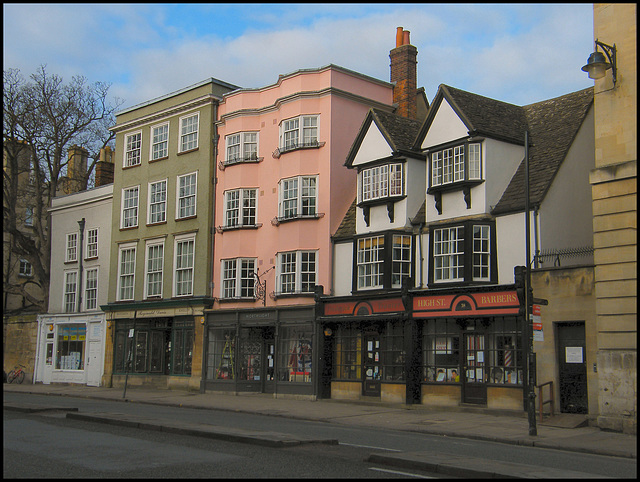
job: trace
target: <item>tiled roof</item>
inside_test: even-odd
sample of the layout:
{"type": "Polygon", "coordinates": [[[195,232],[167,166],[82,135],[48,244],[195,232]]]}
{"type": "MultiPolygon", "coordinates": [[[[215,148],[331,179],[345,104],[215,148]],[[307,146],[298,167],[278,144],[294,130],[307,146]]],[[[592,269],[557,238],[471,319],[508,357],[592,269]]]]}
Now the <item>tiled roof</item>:
{"type": "MultiPolygon", "coordinates": [[[[589,88],[552,99],[521,107],[527,119],[529,134],[529,186],[531,206],[538,204],[542,201],[567,153],[593,101],[593,88],[589,88]]],[[[525,166],[524,159],[491,214],[499,214],[518,211],[525,209],[525,166]]]]}
{"type": "Polygon", "coordinates": [[[420,121],[414,120],[386,112],[378,109],[372,108],[370,111],[374,120],[381,130],[387,140],[390,144],[394,152],[407,151],[411,149],[422,124],[420,121]]]}
{"type": "Polygon", "coordinates": [[[346,238],[352,238],[356,233],[356,209],[357,197],[352,203],[348,209],[339,227],[336,231],[332,238],[335,240],[346,238]]]}
{"type": "Polygon", "coordinates": [[[522,144],[527,123],[522,107],[485,97],[442,84],[440,88],[447,99],[451,102],[454,109],[465,122],[471,135],[487,136],[492,138],[505,140],[522,144]]]}

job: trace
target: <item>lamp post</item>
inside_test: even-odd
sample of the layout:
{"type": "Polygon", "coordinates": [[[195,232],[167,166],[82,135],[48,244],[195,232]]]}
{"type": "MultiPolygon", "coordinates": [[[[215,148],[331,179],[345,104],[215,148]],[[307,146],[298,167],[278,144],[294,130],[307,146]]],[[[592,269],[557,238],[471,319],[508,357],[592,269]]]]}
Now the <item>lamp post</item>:
{"type": "Polygon", "coordinates": [[[530,318],[533,301],[531,282],[530,223],[530,217],[529,212],[530,208],[529,193],[529,138],[528,131],[525,131],[525,221],[526,241],[525,290],[525,320],[524,327],[526,335],[527,390],[528,391],[527,398],[528,400],[527,407],[529,426],[529,435],[533,436],[537,436],[537,430],[535,414],[535,389],[536,373],[535,355],[533,349],[533,335],[532,326],[530,318]]]}
{"type": "Polygon", "coordinates": [[[85,218],[80,219],[82,220],[77,221],[79,226],[80,231],[79,242],[79,270],[77,290],[78,294],[77,312],[81,312],[82,298],[82,284],[83,262],[83,237],[85,225],[85,218]]]}

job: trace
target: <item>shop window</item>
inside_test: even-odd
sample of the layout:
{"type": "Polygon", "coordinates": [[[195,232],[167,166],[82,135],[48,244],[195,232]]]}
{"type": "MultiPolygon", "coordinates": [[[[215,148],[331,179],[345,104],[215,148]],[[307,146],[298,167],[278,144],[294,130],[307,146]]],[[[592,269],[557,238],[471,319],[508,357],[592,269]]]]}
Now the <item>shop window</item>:
{"type": "Polygon", "coordinates": [[[518,328],[518,323],[516,317],[496,318],[491,327],[492,334],[488,338],[488,343],[486,347],[488,360],[487,371],[487,383],[514,385],[522,385],[523,363],[523,357],[520,340],[521,336],[521,332],[518,328]]]}
{"type": "Polygon", "coordinates": [[[422,355],[422,377],[423,381],[444,383],[445,382],[458,382],[460,371],[460,327],[456,324],[454,320],[432,320],[425,323],[423,332],[422,355]]]}
{"type": "Polygon", "coordinates": [[[404,365],[405,361],[404,342],[404,332],[402,323],[388,323],[386,333],[381,337],[382,345],[381,355],[382,365],[382,380],[387,381],[400,381],[404,380],[404,365]]]}
{"type": "Polygon", "coordinates": [[[278,380],[282,382],[301,382],[310,383],[312,371],[312,341],[313,329],[311,325],[303,325],[305,326],[287,327],[282,327],[280,330],[278,351],[279,355],[277,362],[279,376],[278,380]]]}
{"type": "Polygon", "coordinates": [[[191,375],[194,332],[193,325],[185,324],[183,326],[183,322],[175,322],[173,332],[173,374],[178,375],[191,375]]]}
{"type": "Polygon", "coordinates": [[[170,318],[159,318],[142,321],[123,321],[118,323],[116,327],[114,357],[114,373],[123,373],[128,370],[135,373],[175,374],[186,375],[191,375],[194,325],[192,321],[175,321],[170,318]],[[129,329],[134,329],[134,337],[129,338],[129,329]],[[128,366],[129,359],[132,363],[128,366]]]}
{"type": "Polygon", "coordinates": [[[83,324],[62,324],[58,326],[58,337],[56,360],[56,369],[69,370],[84,370],[84,360],[86,333],[86,326],[83,324]]]}
{"type": "Polygon", "coordinates": [[[249,329],[243,329],[240,337],[239,350],[239,369],[238,379],[244,381],[260,381],[262,376],[263,369],[261,361],[262,345],[262,337],[260,331],[249,329]]]}
{"type": "Polygon", "coordinates": [[[235,329],[209,329],[209,340],[207,358],[207,378],[210,380],[233,380],[235,375],[235,367],[234,360],[236,356],[235,349],[235,329]]]}
{"type": "Polygon", "coordinates": [[[360,327],[350,326],[340,326],[336,331],[333,350],[333,371],[332,378],[339,380],[362,380],[362,360],[361,356],[362,350],[362,341],[360,327]]]}

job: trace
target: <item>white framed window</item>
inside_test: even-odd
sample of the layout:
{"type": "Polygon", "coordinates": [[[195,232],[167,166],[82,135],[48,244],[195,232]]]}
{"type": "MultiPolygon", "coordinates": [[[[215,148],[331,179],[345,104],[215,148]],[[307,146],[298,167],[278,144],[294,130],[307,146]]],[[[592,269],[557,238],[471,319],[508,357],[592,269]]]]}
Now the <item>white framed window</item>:
{"type": "Polygon", "coordinates": [[[192,217],[196,215],[197,178],[197,173],[195,172],[177,177],[177,191],[176,216],[177,219],[192,217]]]}
{"type": "Polygon", "coordinates": [[[135,132],[137,133],[125,134],[125,140],[124,167],[130,167],[141,164],[141,142],[142,132],[135,132]]]}
{"type": "Polygon", "coordinates": [[[404,278],[410,277],[411,273],[412,253],[412,237],[409,235],[392,235],[392,288],[402,288],[402,283],[404,278]]]}
{"type": "Polygon", "coordinates": [[[226,136],[226,163],[232,163],[246,161],[254,161],[258,159],[258,132],[242,132],[226,136]]]}
{"type": "Polygon", "coordinates": [[[139,186],[138,185],[133,187],[122,189],[122,204],[121,227],[122,228],[138,227],[139,186]]]}
{"type": "Polygon", "coordinates": [[[66,271],[64,274],[64,283],[63,302],[64,312],[71,313],[76,311],[77,282],[77,271],[66,271]]]}
{"type": "Polygon", "coordinates": [[[78,252],[77,249],[78,233],[68,233],[66,236],[66,247],[65,262],[73,262],[77,261],[77,256],[78,252]]]}
{"type": "Polygon", "coordinates": [[[146,243],[145,278],[145,298],[162,297],[163,274],[164,256],[164,240],[151,240],[146,243]]]}
{"type": "Polygon", "coordinates": [[[85,303],[85,310],[89,311],[97,309],[98,278],[98,267],[94,268],[90,268],[85,271],[85,295],[84,299],[85,303]]]}
{"type": "Polygon", "coordinates": [[[32,266],[30,262],[24,259],[20,259],[19,262],[19,276],[27,277],[31,277],[32,275],[32,266]]]}
{"type": "Polygon", "coordinates": [[[451,227],[451,228],[434,229],[434,281],[464,281],[464,227],[451,227]]]}
{"type": "Polygon", "coordinates": [[[252,226],[256,226],[256,211],[257,189],[253,188],[247,189],[238,189],[225,192],[225,227],[232,228],[230,227],[252,226]]]}
{"type": "Polygon", "coordinates": [[[317,251],[293,251],[289,252],[278,253],[277,258],[277,267],[276,282],[278,294],[313,293],[315,288],[317,277],[317,251]]]}
{"type": "Polygon", "coordinates": [[[150,158],[152,161],[168,157],[169,123],[163,124],[151,127],[151,149],[150,158]]]}
{"type": "Polygon", "coordinates": [[[199,113],[196,113],[180,118],[180,153],[198,148],[199,113]]]}
{"type": "Polygon", "coordinates": [[[189,296],[193,295],[194,266],[195,252],[195,234],[190,234],[177,237],[175,238],[174,261],[174,296],[189,296]]]}
{"type": "Polygon", "coordinates": [[[86,234],[86,259],[98,258],[98,228],[90,228],[92,229],[87,229],[86,234]]]}
{"type": "Polygon", "coordinates": [[[468,169],[468,178],[473,180],[477,180],[481,179],[481,144],[477,143],[469,144],[468,169]]]}
{"type": "Polygon", "coordinates": [[[374,289],[383,287],[384,265],[384,236],[372,236],[374,237],[361,238],[357,240],[357,251],[356,255],[357,273],[357,283],[358,289],[374,289]]]}
{"type": "Polygon", "coordinates": [[[388,164],[362,170],[360,177],[360,185],[361,201],[367,201],[394,196],[399,196],[403,194],[403,166],[399,163],[388,164]]]}
{"type": "Polygon", "coordinates": [[[152,224],[161,223],[166,221],[166,206],[167,184],[167,179],[149,183],[148,196],[148,224],[152,224]]]}
{"type": "Polygon", "coordinates": [[[481,180],[481,143],[472,143],[436,151],[431,154],[431,186],[437,186],[465,180],[481,180]]]}
{"type": "Polygon", "coordinates": [[[118,266],[118,285],[117,300],[121,301],[134,300],[136,254],[136,246],[132,244],[121,245],[119,249],[118,266]]]}
{"type": "Polygon", "coordinates": [[[285,120],[280,124],[280,143],[279,147],[284,150],[290,150],[302,147],[313,147],[318,145],[319,133],[319,115],[304,115],[285,120]]]}
{"type": "Polygon", "coordinates": [[[473,225],[473,281],[490,281],[490,256],[491,252],[490,243],[490,226],[486,225],[473,225]]]}
{"type": "Polygon", "coordinates": [[[317,216],[317,176],[299,176],[281,180],[279,184],[279,218],[284,219],[290,219],[300,217],[313,216],[317,216]]]}
{"type": "Polygon", "coordinates": [[[255,277],[254,277],[256,261],[254,258],[238,258],[234,259],[222,260],[222,289],[221,298],[254,298],[255,292],[255,277]]]}
{"type": "Polygon", "coordinates": [[[465,169],[465,158],[464,154],[465,150],[464,146],[456,146],[453,150],[453,161],[454,181],[459,181],[464,180],[465,177],[464,173],[465,169]]]}

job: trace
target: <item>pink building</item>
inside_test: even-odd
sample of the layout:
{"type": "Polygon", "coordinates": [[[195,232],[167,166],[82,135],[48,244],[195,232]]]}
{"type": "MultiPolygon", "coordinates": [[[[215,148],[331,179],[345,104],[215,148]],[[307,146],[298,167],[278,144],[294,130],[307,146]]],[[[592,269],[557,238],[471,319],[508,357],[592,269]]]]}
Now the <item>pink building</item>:
{"type": "Polygon", "coordinates": [[[322,354],[314,352],[317,337],[322,336],[315,324],[315,286],[331,287],[332,252],[331,239],[356,195],[356,173],[344,166],[349,149],[370,108],[394,112],[393,85],[334,65],[316,69],[306,69],[280,76],[275,84],[256,89],[240,89],[226,94],[219,106],[217,129],[217,182],[215,186],[215,227],[213,285],[214,306],[205,316],[205,388],[211,390],[244,391],[317,396],[318,376],[313,370],[322,354]]]}

